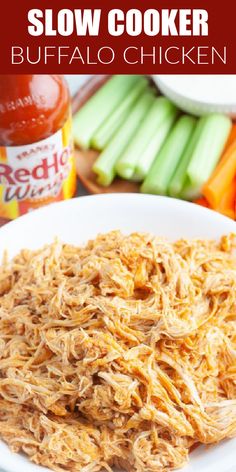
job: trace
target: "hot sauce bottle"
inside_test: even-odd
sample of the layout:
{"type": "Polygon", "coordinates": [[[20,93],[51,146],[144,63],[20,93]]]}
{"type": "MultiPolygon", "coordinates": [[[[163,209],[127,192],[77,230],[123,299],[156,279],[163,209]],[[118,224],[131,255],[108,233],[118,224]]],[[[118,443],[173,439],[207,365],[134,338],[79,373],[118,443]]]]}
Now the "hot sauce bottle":
{"type": "Polygon", "coordinates": [[[69,92],[64,77],[57,75],[0,75],[0,217],[13,219],[34,209],[49,203],[70,198],[74,195],[76,188],[76,174],[73,153],[71,126],[71,113],[69,92]]]}

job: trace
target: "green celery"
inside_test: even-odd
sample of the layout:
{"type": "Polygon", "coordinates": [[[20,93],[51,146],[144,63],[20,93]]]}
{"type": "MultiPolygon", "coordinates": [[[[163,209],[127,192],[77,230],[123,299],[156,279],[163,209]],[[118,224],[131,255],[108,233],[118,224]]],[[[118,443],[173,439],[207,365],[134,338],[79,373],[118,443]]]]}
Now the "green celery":
{"type": "Polygon", "coordinates": [[[155,135],[153,136],[143,153],[140,157],[137,164],[133,178],[137,181],[143,181],[146,177],[156,157],[167,137],[176,118],[177,114],[177,109],[176,109],[167,115],[156,131],[155,135]]]}
{"type": "Polygon", "coordinates": [[[111,140],[108,145],[98,158],[93,166],[93,170],[98,176],[98,183],[104,186],[108,186],[113,180],[115,176],[115,164],[134,135],[149,109],[155,99],[153,93],[148,90],[143,93],[121,126],[111,140]]]}
{"type": "Polygon", "coordinates": [[[200,118],[196,123],[194,131],[184,152],[179,163],[171,180],[168,187],[168,194],[173,197],[180,197],[185,181],[186,177],[186,170],[198,141],[200,137],[203,127],[204,123],[200,118]]]}
{"type": "Polygon", "coordinates": [[[212,173],[221,155],[231,129],[232,124],[231,119],[224,115],[215,113],[202,117],[200,120],[202,128],[200,135],[186,170],[186,175],[182,191],[181,192],[179,197],[190,200],[198,197],[201,193],[202,187],[212,173]]]}
{"type": "Polygon", "coordinates": [[[117,174],[124,179],[131,179],[134,173],[139,159],[143,159],[143,154],[148,146],[150,141],[161,126],[163,122],[168,115],[176,115],[176,108],[166,97],[160,97],[155,100],[153,104],[134,137],[130,142],[125,151],[117,162],[116,167],[117,174]]]}
{"type": "Polygon", "coordinates": [[[75,143],[79,146],[85,149],[89,148],[91,142],[91,138],[99,127],[116,108],[120,103],[130,92],[138,81],[140,77],[133,75],[115,75],[105,83],[82,107],[75,115],[73,119],[73,131],[75,143]]]}
{"type": "Polygon", "coordinates": [[[193,131],[195,119],[187,115],[183,115],[178,120],[171,131],[155,160],[148,174],[141,187],[141,191],[145,193],[151,193],[165,195],[167,194],[167,189],[170,181],[185,149],[188,141],[193,131]]]}
{"type": "Polygon", "coordinates": [[[104,149],[108,144],[112,137],[119,128],[128,114],[131,110],[135,102],[144,90],[148,85],[148,80],[144,77],[139,77],[138,81],[133,87],[129,94],[125,97],[113,112],[101,125],[97,130],[91,140],[92,147],[100,151],[104,149]]]}

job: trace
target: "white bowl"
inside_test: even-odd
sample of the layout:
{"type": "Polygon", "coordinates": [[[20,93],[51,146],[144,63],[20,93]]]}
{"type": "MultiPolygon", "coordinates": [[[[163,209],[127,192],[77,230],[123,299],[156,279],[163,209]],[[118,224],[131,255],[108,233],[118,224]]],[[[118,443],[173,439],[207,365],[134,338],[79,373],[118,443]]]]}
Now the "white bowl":
{"type": "Polygon", "coordinates": [[[236,75],[175,75],[171,75],[153,75],[152,77],[155,82],[162,93],[168,97],[181,109],[186,112],[199,116],[209,113],[223,113],[236,118],[236,75]]]}
{"type": "MultiPolygon", "coordinates": [[[[52,241],[55,236],[66,242],[74,244],[82,244],[99,233],[119,229],[126,234],[135,231],[148,232],[174,240],[182,237],[191,238],[197,237],[206,238],[217,238],[224,234],[231,232],[236,232],[236,223],[231,220],[212,211],[190,203],[164,197],[136,194],[108,194],[78,198],[51,205],[21,217],[0,229],[0,258],[5,248],[9,250],[10,258],[23,248],[37,248],[44,244],[52,241]]],[[[236,472],[236,439],[232,439],[210,448],[200,447],[191,454],[189,464],[182,471],[187,472],[236,472]]],[[[42,472],[48,470],[42,467],[31,464],[27,458],[21,455],[12,453],[4,443],[0,441],[0,468],[8,472],[42,472]]]]}

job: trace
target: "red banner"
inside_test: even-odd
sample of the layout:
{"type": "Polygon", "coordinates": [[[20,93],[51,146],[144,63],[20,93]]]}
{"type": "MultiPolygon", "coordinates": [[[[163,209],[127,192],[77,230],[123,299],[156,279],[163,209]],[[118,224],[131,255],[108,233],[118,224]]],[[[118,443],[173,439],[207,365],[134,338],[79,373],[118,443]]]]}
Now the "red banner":
{"type": "Polygon", "coordinates": [[[207,0],[180,0],[158,1],[148,0],[146,2],[126,0],[124,7],[107,0],[99,1],[84,0],[77,2],[71,0],[54,2],[46,0],[23,0],[16,2],[9,0],[2,8],[1,49],[0,56],[1,73],[32,73],[111,74],[115,73],[134,74],[148,73],[227,74],[236,73],[235,32],[236,3],[227,1],[218,3],[207,0]]]}

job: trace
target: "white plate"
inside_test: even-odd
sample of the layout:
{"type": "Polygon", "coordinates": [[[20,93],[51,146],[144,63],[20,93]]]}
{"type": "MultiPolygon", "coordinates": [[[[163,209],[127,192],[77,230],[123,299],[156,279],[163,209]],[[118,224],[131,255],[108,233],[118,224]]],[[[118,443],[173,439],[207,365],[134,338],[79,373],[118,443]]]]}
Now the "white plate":
{"type": "MultiPolygon", "coordinates": [[[[214,212],[193,204],[173,199],[148,195],[132,194],[106,194],[79,198],[51,205],[19,218],[0,230],[0,258],[5,247],[11,256],[15,255],[21,248],[37,248],[44,244],[52,241],[55,235],[67,243],[82,244],[94,237],[100,232],[106,232],[116,228],[125,233],[136,231],[150,232],[157,235],[165,236],[172,240],[182,237],[191,238],[195,237],[210,238],[217,238],[229,232],[236,232],[236,225],[233,221],[214,212]]],[[[236,472],[236,438],[210,448],[199,448],[191,454],[190,464],[182,470],[186,472],[236,472]]],[[[20,455],[12,453],[4,443],[0,441],[0,467],[7,472],[42,472],[48,469],[31,464],[28,459],[20,455]]]]}

